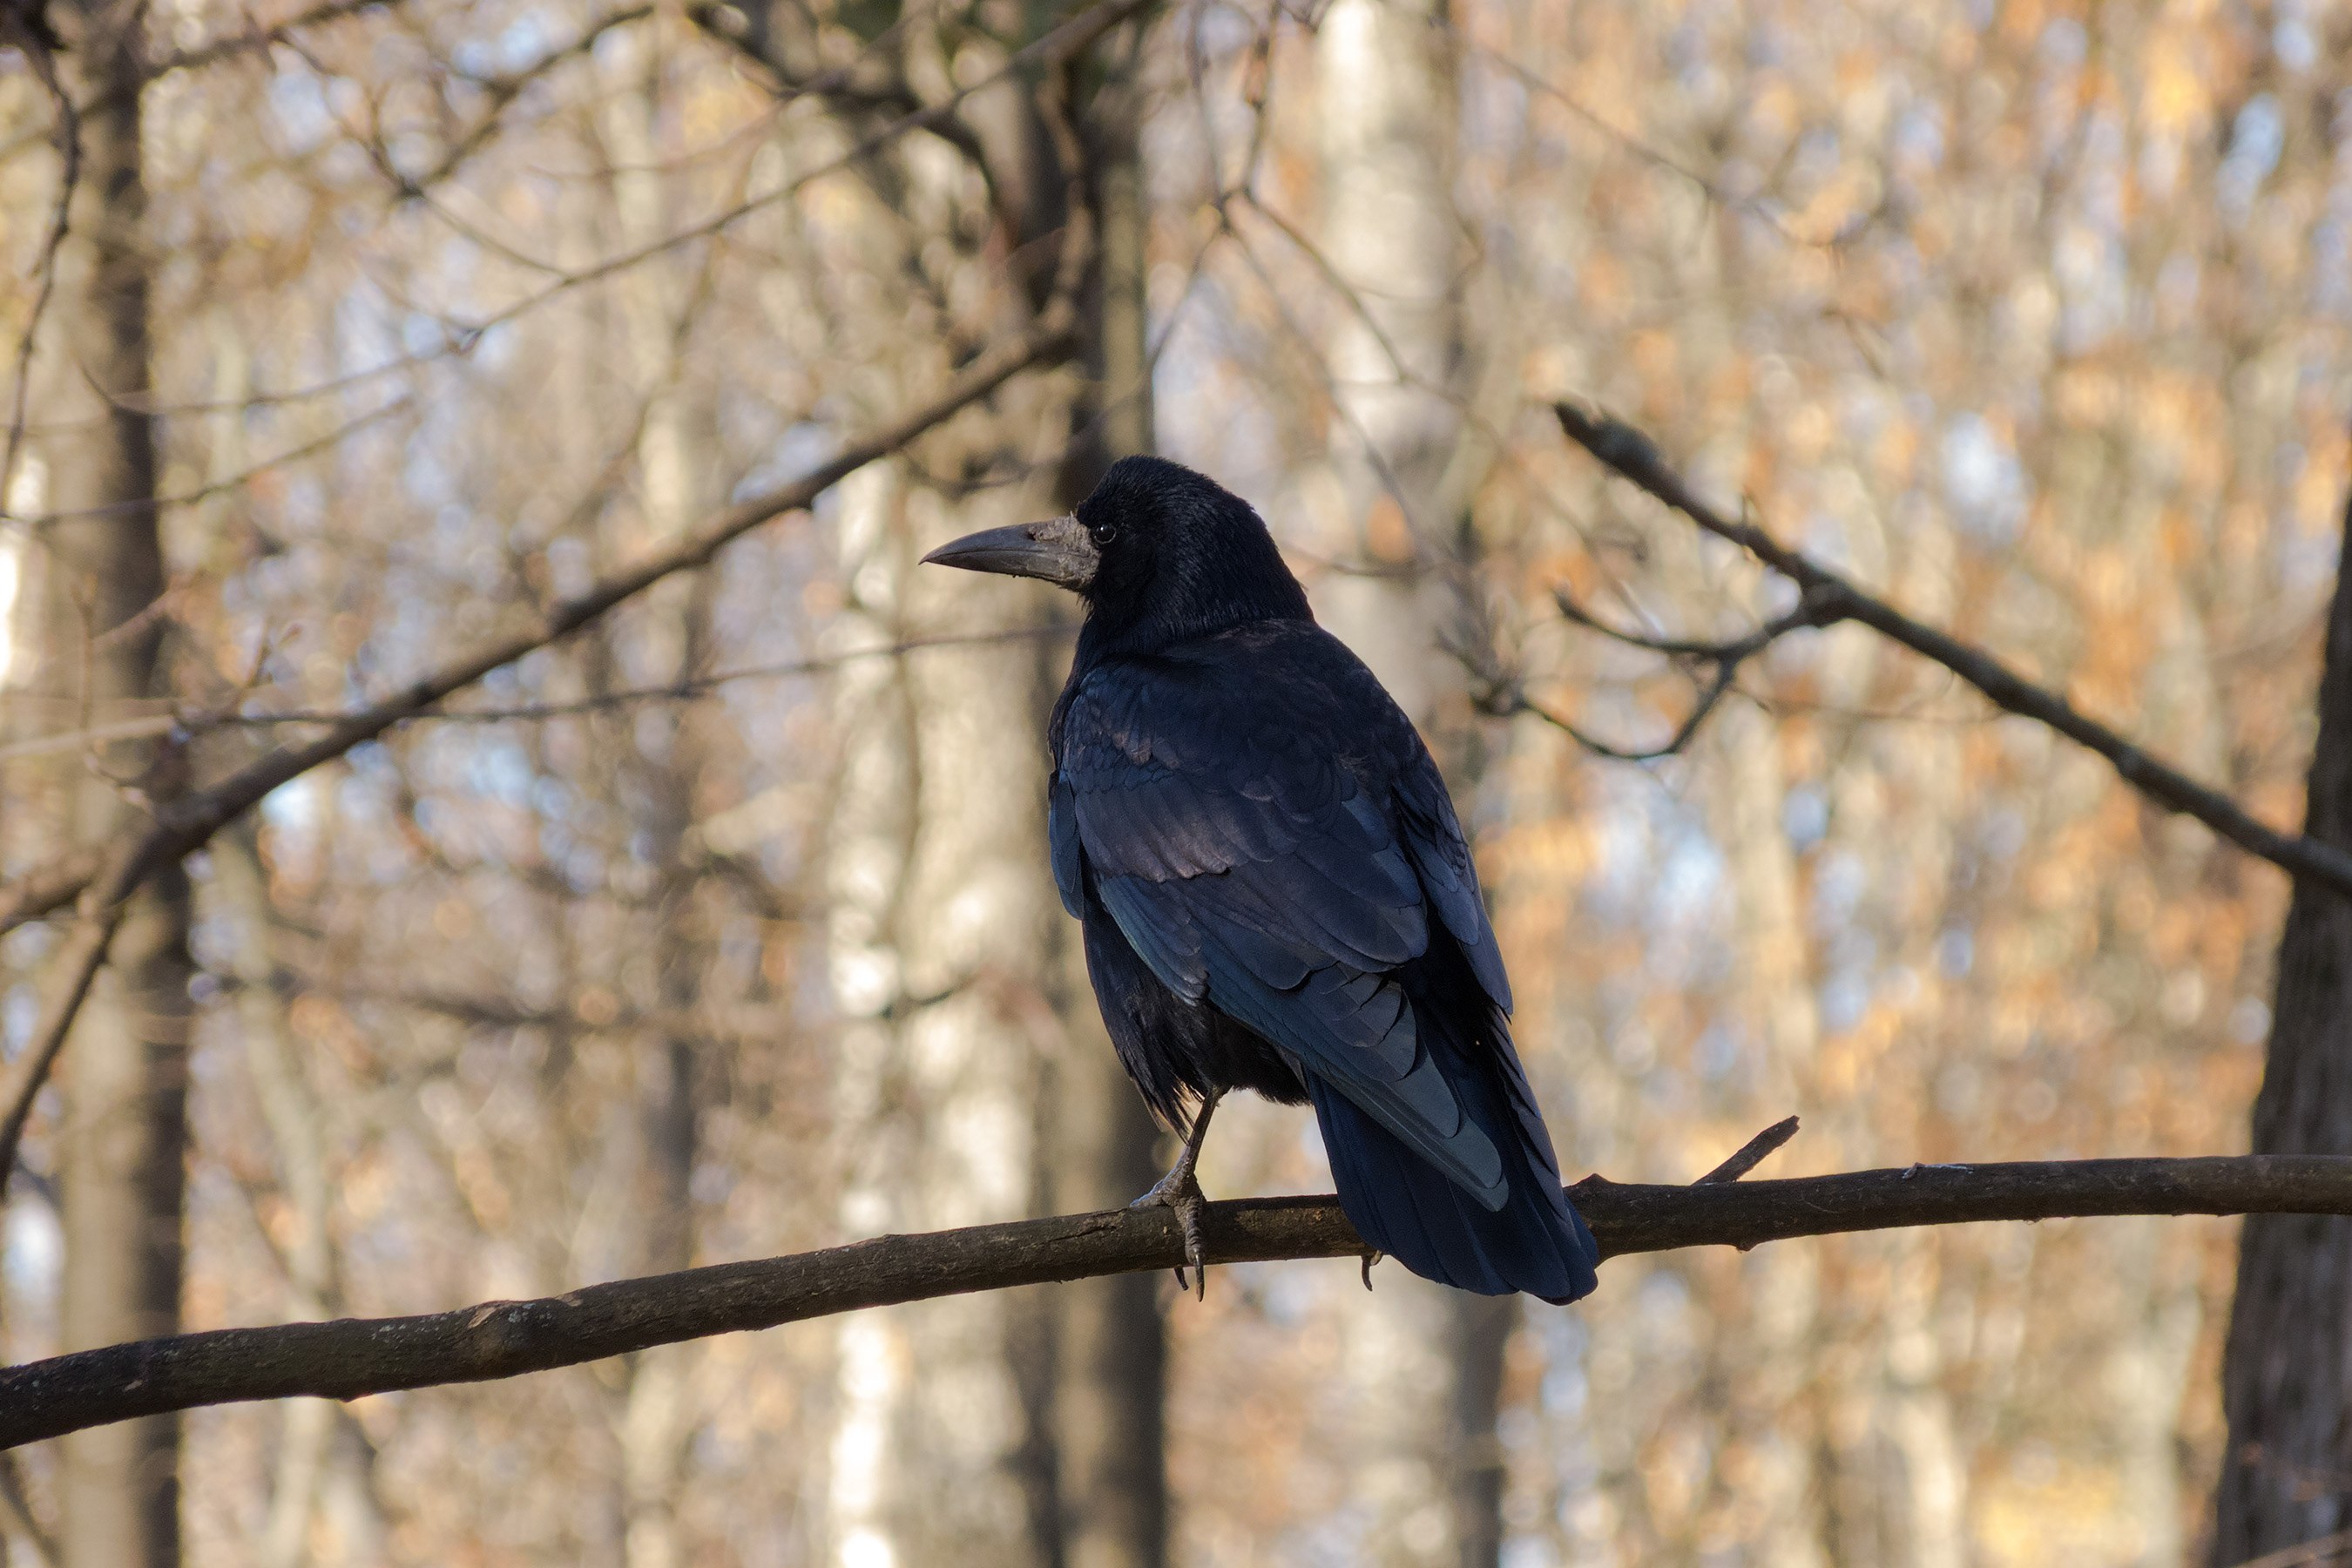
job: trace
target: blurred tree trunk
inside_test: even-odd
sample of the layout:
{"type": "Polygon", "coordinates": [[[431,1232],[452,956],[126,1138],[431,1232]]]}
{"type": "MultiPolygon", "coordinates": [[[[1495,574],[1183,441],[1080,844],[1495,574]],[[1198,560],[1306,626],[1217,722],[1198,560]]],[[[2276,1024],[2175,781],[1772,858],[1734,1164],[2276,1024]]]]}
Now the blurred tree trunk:
{"type": "MultiPolygon", "coordinates": [[[[49,333],[57,351],[43,416],[72,426],[51,440],[47,460],[58,520],[47,531],[55,598],[48,617],[52,686],[79,693],[92,724],[147,711],[169,693],[161,596],[166,576],[158,529],[155,437],[149,405],[150,355],[140,98],[145,7],[91,0],[52,9],[70,32],[68,89],[92,108],[80,118],[83,166],[49,333]]],[[[68,1350],[171,1332],[180,1318],[186,1060],[190,1022],[187,880],[177,868],[153,880],[134,902],[65,1057],[66,1112],[58,1140],[66,1251],[60,1320],[68,1350]]],[[[75,1435],[61,1445],[61,1552],[69,1568],[136,1568],[176,1563],[179,1552],[176,1418],[160,1417],[75,1435]]],[[[102,747],[77,800],[75,833],[85,841],[104,841],[127,830],[143,815],[138,802],[169,795],[175,756],[167,747],[142,744],[102,747]]]]}
{"type": "MultiPolygon", "coordinates": [[[[845,1234],[941,1227],[1016,1217],[1037,1210],[1045,1194],[1037,1128],[1047,1058],[1059,1053],[1050,1000],[1063,983],[1043,817],[1044,755],[1038,728],[1040,663],[1034,645],[1018,640],[847,661],[835,685],[839,767],[827,868],[829,972],[842,1026],[836,1054],[845,1234]]],[[[1052,1562],[1058,1552],[1052,1485],[1050,1318],[1044,1292],[1017,1292],[854,1315],[841,1325],[829,1500],[832,1561],[854,1568],[950,1561],[982,1565],[1052,1562]]],[[[950,496],[898,463],[872,465],[844,483],[836,522],[837,567],[849,598],[830,636],[834,652],[1034,626],[1055,611],[1038,584],[920,568],[921,554],[961,531],[1033,518],[1052,503],[1035,482],[974,487],[950,496]]],[[[923,468],[948,475],[1051,459],[1068,424],[1066,391],[1034,380],[1000,393],[994,419],[971,421],[926,443],[923,468]]],[[[959,170],[909,161],[904,201],[945,205],[961,185],[959,170]]],[[[920,360],[895,374],[909,396],[937,368],[920,360]]]]}
{"type": "MultiPolygon", "coordinates": [[[[2229,1432],[2219,1490],[2211,1561],[2230,1565],[2352,1526],[2352,1339],[2344,1330],[2352,1304],[2352,1218],[2272,1215],[2246,1219],[2225,1359],[2223,1401],[2229,1432]]],[[[2352,1154],[2352,902],[2300,882],[2294,891],[2277,959],[2275,1003],[2264,1078],[2252,1111],[2252,1149],[2255,1153],[2352,1154]]],[[[2352,847],[2352,510],[2347,510],[2346,544],[2326,625],[2317,734],[2309,778],[2305,833],[2327,844],[2352,847]]]]}
{"type": "MultiPolygon", "coordinates": [[[[841,1228],[852,1236],[1017,1218],[1037,1206],[1034,1127],[1045,1034],[1036,1022],[1059,978],[1051,966],[1053,892],[1046,877],[1034,648],[1013,643],[849,661],[840,678],[841,770],[830,847],[830,973],[840,1014],[836,1091],[845,1171],[841,1228]]],[[[1034,1295],[969,1297],[852,1316],[842,1323],[830,1493],[834,1561],[850,1568],[933,1563],[1025,1563],[1041,1560],[1034,1479],[1033,1395],[1021,1365],[1034,1295]]],[[[845,483],[839,514],[843,574],[856,596],[835,630],[842,649],[1020,624],[1039,612],[1029,584],[964,578],[933,584],[917,576],[919,556],[959,530],[1011,521],[1043,500],[1025,486],[985,493],[957,513],[893,468],[875,465],[845,483]]]]}
{"type": "MultiPolygon", "coordinates": [[[[1065,1286],[1059,1293],[1054,1423],[1060,1549],[1067,1568],[1157,1568],[1165,1562],[1168,1511],[1164,1456],[1165,1328],[1159,1276],[1127,1275],[1065,1286]]],[[[1131,61],[1093,97],[1087,127],[1101,242],[1085,321],[1087,389],[1072,410],[1077,438],[1060,476],[1060,503],[1074,507],[1118,457],[1154,450],[1146,293],[1148,207],[1138,138],[1140,95],[1131,61]]],[[[1055,1063],[1052,1110],[1053,1208],[1066,1212],[1118,1206],[1148,1189],[1158,1177],[1158,1130],[1111,1048],[1087,980],[1075,921],[1060,923],[1063,975],[1055,997],[1066,1047],[1055,1063]]],[[[1041,692],[1048,701],[1062,681],[1066,652],[1049,648],[1041,692]]]]}
{"type": "MultiPolygon", "coordinates": [[[[631,1271],[655,1274],[686,1268],[695,1261],[695,1215],[691,1191],[698,1123],[697,1046],[686,1024],[697,1008],[710,955],[698,868],[685,854],[704,761],[705,705],[677,704],[642,712],[622,726],[621,796],[655,881],[650,935],[657,1006],[669,1026],[644,1041],[637,1074],[628,1226],[631,1271]]],[[[709,413],[678,386],[681,353],[694,317],[693,285],[676,266],[638,268],[619,290],[622,348],[647,405],[636,447],[636,537],[619,543],[615,555],[660,547],[689,529],[716,498],[710,492],[719,460],[709,413]]],[[[692,1427],[689,1381],[699,1346],[662,1346],[627,1358],[618,1421],[624,1560],[628,1568],[677,1568],[688,1559],[676,1520],[687,1438],[692,1427]]],[[[606,101],[601,125],[613,157],[614,204],[625,247],[649,247],[677,224],[675,182],[664,176],[662,55],[642,36],[617,63],[625,81],[606,101]]],[[[656,588],[632,629],[643,642],[640,677],[690,680],[707,663],[713,574],[701,570],[656,588]]]]}
{"type": "MultiPolygon", "coordinates": [[[[1769,714],[1738,706],[1723,713],[1713,748],[1722,763],[1716,774],[1738,930],[1739,1010],[1759,1035],[1759,1117],[1802,1109],[1809,1136],[1841,1141],[1843,1129],[1825,1125],[1814,1088],[1820,1026],[1807,957],[1801,871],[1783,822],[1788,787],[1781,750],[1769,714]]],[[[1755,1505],[1761,1515],[1759,1562],[1805,1568],[1831,1560],[1823,1543],[1836,1499],[1822,1483],[1831,1424],[1822,1420],[1822,1407],[1840,1396],[1809,1373],[1826,1337],[1821,1303],[1822,1248],[1816,1242],[1799,1242],[1788,1247],[1759,1249],[1743,1261],[1742,1292],[1753,1310],[1733,1430],[1777,1458],[1755,1480],[1755,1505]]]]}
{"type": "MultiPolygon", "coordinates": [[[[1030,646],[945,652],[852,668],[841,679],[845,743],[834,848],[835,999],[853,1021],[843,1045],[845,1124],[866,1127],[845,1204],[846,1227],[964,1223],[1041,1207],[1101,1206],[1129,1200],[1155,1180],[1154,1128],[1115,1062],[1050,885],[1043,842],[1043,723],[1067,650],[1030,646]]],[[[836,1562],[997,1561],[1147,1568],[1165,1561],[1164,1335],[1154,1279],[1129,1278],[866,1319],[845,1326],[832,1485],[836,1562]]],[[[1089,301],[1084,363],[1091,392],[1063,409],[1034,392],[1001,416],[992,458],[1018,462],[1049,418],[1082,434],[1060,466],[1061,505],[1081,497],[1110,459],[1151,444],[1144,340],[1144,203],[1131,86],[1118,68],[1090,102],[1086,134],[1105,232],[1089,301]]],[[[870,646],[960,628],[1003,628],[1067,614],[1061,602],[1027,584],[914,571],[915,557],[955,532],[1041,514],[1054,504],[1027,485],[979,489],[955,501],[876,468],[844,487],[842,574],[852,588],[848,646],[870,646]]],[[[1028,304],[1042,304],[1064,221],[1064,173],[1028,89],[1015,79],[974,95],[963,108],[1028,304]]]]}
{"type": "MultiPolygon", "coordinates": [[[[287,1320],[320,1321],[339,1315],[342,1310],[330,1218],[332,1199],[322,1110],[287,1026],[281,970],[272,945],[272,915],[267,882],[249,825],[240,825],[212,845],[213,887],[229,931],[229,963],[237,982],[236,1025],[242,1035],[246,1066],[266,1125],[289,1224],[282,1236],[273,1230],[287,1276],[287,1320]]],[[[331,1400],[285,1400],[267,1515],[253,1548],[258,1568],[292,1568],[310,1560],[313,1513],[338,1484],[337,1467],[364,1453],[337,1440],[349,1417],[331,1400]]],[[[357,1542],[347,1541],[346,1561],[361,1561],[357,1542]]]]}
{"type": "MultiPolygon", "coordinates": [[[[1371,667],[1444,759],[1463,750],[1437,732],[1449,664],[1435,644],[1444,584],[1425,571],[1454,520],[1445,481],[1464,430],[1455,401],[1465,383],[1461,283],[1464,245],[1452,198],[1455,62],[1443,0],[1397,6],[1369,0],[1338,0],[1317,29],[1318,116],[1325,190],[1318,240],[1332,268],[1354,296],[1337,317],[1327,352],[1339,418],[1330,447],[1346,515],[1326,549],[1368,570],[1326,579],[1316,596],[1319,616],[1371,667]]],[[[1496,1429],[1505,1347],[1517,1321],[1517,1305],[1451,1292],[1391,1267],[1375,1271],[1372,1294],[1346,1310],[1342,1352],[1354,1448],[1349,1468],[1367,1562],[1491,1565],[1499,1552],[1503,1462],[1496,1429]]]]}

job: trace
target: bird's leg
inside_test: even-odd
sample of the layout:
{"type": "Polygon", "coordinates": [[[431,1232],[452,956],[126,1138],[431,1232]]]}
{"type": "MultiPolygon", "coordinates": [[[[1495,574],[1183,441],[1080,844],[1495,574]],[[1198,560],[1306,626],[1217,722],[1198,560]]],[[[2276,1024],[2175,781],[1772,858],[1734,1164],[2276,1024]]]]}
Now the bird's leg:
{"type": "MultiPolygon", "coordinates": [[[[1129,1205],[1130,1209],[1160,1205],[1173,1209],[1183,1233],[1186,1260],[1194,1272],[1200,1299],[1205,1300],[1205,1266],[1200,1228],[1207,1202],[1196,1179],[1195,1167],[1213,1110],[1222,1097],[1223,1090],[1213,1090],[1205,1097],[1174,1165],[1154,1186],[1129,1205]]],[[[1181,1289],[1188,1287],[1184,1267],[1175,1269],[1181,1289]]]]}

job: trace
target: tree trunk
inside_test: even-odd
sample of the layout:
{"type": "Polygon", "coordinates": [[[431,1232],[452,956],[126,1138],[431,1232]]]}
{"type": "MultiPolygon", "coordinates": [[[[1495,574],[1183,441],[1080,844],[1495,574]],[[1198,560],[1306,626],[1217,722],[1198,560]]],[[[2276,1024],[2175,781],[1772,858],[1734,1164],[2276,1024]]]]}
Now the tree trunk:
{"type": "MultiPolygon", "coordinates": [[[[639,715],[622,727],[622,771],[634,784],[622,792],[658,879],[652,943],[660,1011],[672,1024],[643,1040],[632,1147],[631,1249],[635,1268],[656,1272],[682,1269],[694,1262],[695,1220],[691,1186],[699,1124],[697,1048],[686,1024],[700,999],[710,948],[698,888],[701,874],[684,854],[705,756],[703,708],[688,704],[639,715]],[[638,741],[649,722],[662,729],[657,744],[638,741]]],[[[620,291],[622,346],[647,406],[637,445],[636,537],[615,542],[615,555],[670,543],[700,519],[719,462],[709,409],[677,384],[694,306],[675,268],[647,266],[625,280],[620,291]]],[[[690,1558],[677,1520],[687,1445],[694,1423],[690,1383],[699,1348],[684,1345],[656,1348],[627,1359],[618,1414],[624,1561],[628,1568],[677,1568],[690,1558]]],[[[614,157],[614,195],[625,246],[652,246],[678,222],[664,174],[662,56],[637,38],[638,48],[620,57],[601,125],[614,157]]],[[[713,574],[702,570],[664,584],[646,597],[638,628],[647,658],[662,676],[683,682],[703,672],[709,638],[713,574]]]]}
{"type": "MultiPolygon", "coordinates": [[[[1323,542],[1330,555],[1388,570],[1337,575],[1318,585],[1318,615],[1371,667],[1443,758],[1454,751],[1435,731],[1449,668],[1435,637],[1443,585],[1423,569],[1454,520],[1440,513],[1462,421],[1448,395],[1462,386],[1462,235],[1451,198],[1454,70],[1440,3],[1394,6],[1370,0],[1337,0],[1318,27],[1318,114],[1326,186],[1319,239],[1334,272],[1354,292],[1328,346],[1339,417],[1331,457],[1348,508],[1346,533],[1323,542]]],[[[1376,1271],[1372,1294],[1350,1301],[1344,1322],[1342,1356],[1353,1442],[1351,1511],[1361,1521],[1364,1561],[1484,1568],[1497,1559],[1504,1474],[1496,1427],[1503,1355],[1518,1310],[1427,1284],[1392,1265],[1376,1271]]]]}
{"type": "MultiPolygon", "coordinates": [[[[2223,1398],[2228,1431],[2211,1561],[2229,1565],[2352,1526],[2352,1218],[2278,1215],[2246,1220],[2225,1361],[2223,1398]]],[[[2292,897],[2278,958],[2274,1011],[2264,1078],[2253,1111],[2251,1149],[2257,1153],[2352,1153],[2352,902],[2299,882],[2292,897]]],[[[2343,555],[2327,623],[2315,746],[2309,776],[2305,834],[2326,844],[2352,847],[2352,550],[2343,555]]],[[[2352,511],[2347,511],[2347,545],[2352,545],[2352,511]]]]}
{"type": "MultiPolygon", "coordinates": [[[[52,689],[79,689],[94,725],[144,710],[168,691],[163,650],[165,616],[151,613],[166,583],[154,499],[157,458],[149,404],[150,354],[140,103],[144,7],[91,1],[68,9],[70,89],[91,109],[80,118],[83,165],[51,328],[60,351],[50,369],[49,416],[72,426],[52,442],[47,463],[59,519],[46,531],[55,598],[48,616],[52,689]]],[[[172,1332],[180,1320],[186,1062],[190,1022],[187,880],[176,867],[139,894],[111,950],[111,963],[82,1012],[65,1058],[66,1112],[58,1142],[66,1253],[60,1311],[67,1349],[172,1332]]],[[[109,1427],[67,1438],[60,1452],[61,1549],[67,1568],[159,1568],[178,1561],[177,1422],[168,1416],[109,1427]]],[[[80,789],[75,831],[85,841],[105,841],[131,828],[141,805],[170,793],[174,755],[161,745],[101,747],[97,775],[80,789]]]]}
{"type": "MultiPolygon", "coordinates": [[[[211,848],[219,908],[234,929],[229,959],[238,983],[236,1023],[243,1035],[247,1072],[268,1131],[278,1182],[291,1224],[280,1248],[289,1288],[285,1316],[291,1321],[323,1321],[340,1310],[330,1223],[331,1198],[320,1108],[305,1078],[301,1059],[289,1034],[271,935],[271,913],[267,884],[249,827],[244,824],[217,838],[211,848]]],[[[286,1401],[266,1521],[252,1549],[257,1568],[292,1568],[307,1560],[310,1521],[341,1412],[331,1401],[286,1401]]]]}
{"type": "MultiPolygon", "coordinates": [[[[1168,1513],[1164,1457],[1165,1327],[1157,1277],[1129,1275],[1068,1285],[1060,1291],[1054,1431],[1060,1547],[1066,1568],[1158,1568],[1165,1562],[1168,1513]]],[[[1118,457],[1154,449],[1145,289],[1149,214],[1138,140],[1139,93],[1130,68],[1097,93],[1087,117],[1101,247],[1087,302],[1086,360],[1091,392],[1072,411],[1079,437],[1061,474],[1061,503],[1075,506],[1118,457]]],[[[1137,1196],[1157,1180],[1157,1128],[1112,1050],[1085,973],[1076,923],[1060,925],[1066,978],[1055,1000],[1066,1047],[1055,1066],[1054,1204],[1064,1212],[1114,1207],[1137,1196]]],[[[1064,655],[1050,654],[1045,687],[1058,689],[1064,655]]]]}
{"type": "MultiPolygon", "coordinates": [[[[842,1229],[854,1236],[1013,1219],[1040,1203],[1035,1125],[1059,967],[1046,960],[1058,914],[1047,869],[1034,648],[1016,642],[848,660],[835,688],[842,752],[828,854],[828,961],[839,1029],[835,1088],[843,1165],[842,1229]]],[[[1039,1295],[975,1296],[855,1315],[842,1323],[829,1494],[833,1561],[852,1568],[952,1561],[980,1565],[1048,1561],[1053,1531],[1043,1503],[1039,1295]]],[[[1034,623],[1045,589],[919,567],[919,555],[962,531],[1033,517],[1046,499],[1026,485],[979,491],[955,510],[894,465],[876,464],[844,481],[837,521],[842,574],[854,597],[835,627],[839,650],[1034,623]]],[[[1058,401],[1011,395],[1000,431],[1067,417],[1058,401]]]]}

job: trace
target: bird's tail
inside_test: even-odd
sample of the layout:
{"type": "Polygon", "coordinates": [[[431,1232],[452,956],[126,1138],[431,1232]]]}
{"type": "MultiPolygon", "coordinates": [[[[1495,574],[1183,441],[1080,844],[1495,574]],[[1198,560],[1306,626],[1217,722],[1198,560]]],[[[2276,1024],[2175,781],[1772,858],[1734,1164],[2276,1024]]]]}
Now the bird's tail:
{"type": "Polygon", "coordinates": [[[1490,1210],[1320,1079],[1307,1075],[1342,1207],[1368,1243],[1419,1276],[1475,1293],[1498,1296],[1522,1290],[1556,1304],[1575,1300],[1595,1289],[1598,1250],[1591,1232],[1564,1194],[1556,1155],[1503,1020],[1490,1012],[1492,1037],[1461,1042],[1438,1019],[1460,1011],[1415,1003],[1421,1038],[1433,1051],[1465,1110],[1503,1155],[1508,1193],[1499,1209],[1490,1210]]]}

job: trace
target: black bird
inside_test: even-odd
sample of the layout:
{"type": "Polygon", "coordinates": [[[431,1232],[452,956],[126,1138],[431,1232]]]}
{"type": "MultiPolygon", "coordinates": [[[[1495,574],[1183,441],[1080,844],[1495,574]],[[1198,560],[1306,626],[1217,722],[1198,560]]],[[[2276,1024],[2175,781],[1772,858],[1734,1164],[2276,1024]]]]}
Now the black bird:
{"type": "Polygon", "coordinates": [[[1068,517],[971,534],[929,553],[929,563],[1045,580],[1078,593],[1087,608],[1071,673],[1051,719],[1050,847],[1062,901],[1082,923],[1091,984],[1121,1060],[1156,1115],[1189,1134],[1177,1165],[1141,1200],[1176,1209],[1197,1272],[1202,1196],[1192,1169],[1218,1097],[1234,1088],[1315,1108],[1344,1209],[1368,1243],[1422,1276],[1485,1295],[1526,1291],[1561,1303],[1594,1289],[1597,1247],[1566,1197],[1551,1142],[1507,1031],[1510,991],[1468,850],[1440,773],[1413,726],[1360,660],[1315,623],[1305,595],[1252,507],[1203,476],[1161,458],[1126,458],[1068,517]]]}

